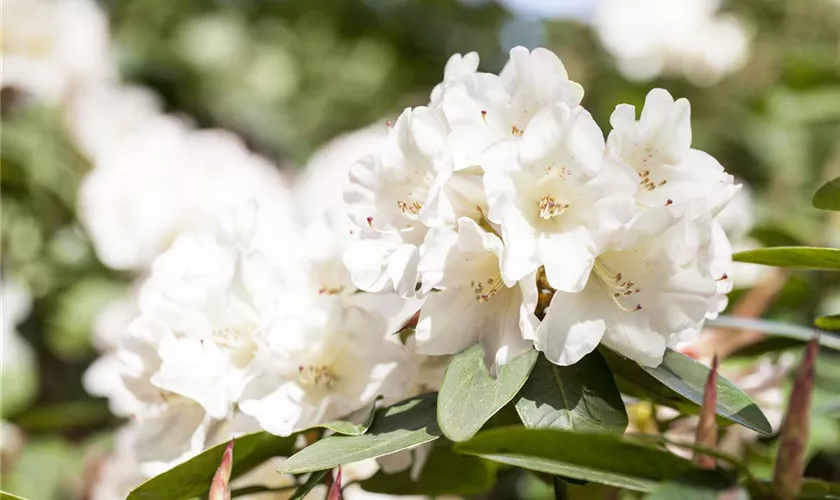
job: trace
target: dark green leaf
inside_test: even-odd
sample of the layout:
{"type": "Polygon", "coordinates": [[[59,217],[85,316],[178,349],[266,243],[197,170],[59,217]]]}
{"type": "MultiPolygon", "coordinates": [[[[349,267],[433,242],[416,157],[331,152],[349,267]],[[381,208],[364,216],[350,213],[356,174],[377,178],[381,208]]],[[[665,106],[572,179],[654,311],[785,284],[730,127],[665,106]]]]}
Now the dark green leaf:
{"type": "MultiPolygon", "coordinates": [[[[220,462],[227,443],[222,443],[163,473],[145,482],[130,493],[127,500],[153,500],[164,498],[173,500],[190,499],[204,494],[208,491],[215,472],[220,462]]],[[[235,442],[235,452],[231,480],[253,469],[272,457],[281,456],[289,456],[294,450],[296,436],[280,437],[263,432],[257,432],[237,438],[235,442]]]]}
{"type": "Polygon", "coordinates": [[[311,473],[308,479],[295,490],[289,500],[298,500],[302,499],[318,485],[323,481],[325,477],[330,471],[328,469],[311,473]]]}
{"type": "MultiPolygon", "coordinates": [[[[840,315],[831,315],[827,316],[818,317],[815,321],[815,325],[823,330],[840,331],[840,315]]],[[[821,339],[826,336],[824,334],[821,339]]]]}
{"type": "Polygon", "coordinates": [[[501,368],[496,379],[491,377],[484,363],[481,345],[476,345],[452,357],[447,368],[438,397],[437,417],[440,428],[447,437],[454,441],[462,441],[470,438],[497,412],[514,397],[526,381],[537,358],[537,351],[531,350],[517,357],[501,368]]]}
{"type": "Polygon", "coordinates": [[[840,250],[831,248],[803,247],[772,247],[739,252],[733,255],[733,259],[740,262],[744,262],[796,269],[831,270],[840,270],[840,250]]]}
{"type": "Polygon", "coordinates": [[[629,423],[625,407],[608,365],[599,351],[594,351],[572,366],[559,366],[552,363],[541,354],[528,380],[518,395],[516,401],[516,409],[524,425],[533,428],[560,428],[582,430],[599,430],[623,433],[629,423]]]}
{"type": "MultiPolygon", "coordinates": [[[[601,349],[622,391],[628,394],[673,407],[688,413],[697,413],[702,402],[703,387],[709,372],[709,368],[687,356],[670,349],[666,350],[662,364],[656,368],[642,367],[608,349],[601,349]]],[[[772,433],[772,428],[759,407],[740,389],[722,376],[717,377],[717,415],[768,436],[772,433]]]]}
{"type": "Polygon", "coordinates": [[[649,491],[660,481],[675,478],[696,468],[691,462],[665,451],[623,435],[612,433],[580,433],[575,431],[556,429],[529,429],[522,427],[508,427],[484,431],[470,440],[456,445],[455,450],[462,453],[473,454],[494,461],[531,470],[640,491],[649,491]]]}
{"type": "Polygon", "coordinates": [[[821,187],[815,194],[813,200],[813,206],[818,209],[836,211],[840,211],[840,176],[830,181],[821,187]]]}
{"type": "Polygon", "coordinates": [[[658,485],[646,498],[646,500],[715,500],[724,492],[733,486],[733,481],[718,471],[710,470],[695,470],[658,485]]]}
{"type": "Polygon", "coordinates": [[[452,451],[452,443],[441,441],[437,442],[416,481],[412,480],[410,469],[394,474],[387,474],[381,471],[372,477],[361,482],[362,488],[370,492],[394,495],[423,495],[427,496],[454,495],[465,497],[471,497],[484,493],[493,487],[495,480],[495,468],[491,463],[475,457],[458,454],[452,451]]]}
{"type": "Polygon", "coordinates": [[[337,466],[370,458],[375,458],[413,447],[436,439],[442,435],[435,420],[436,392],[406,400],[391,406],[377,411],[368,433],[358,436],[329,436],[305,448],[282,463],[278,472],[297,474],[333,468],[337,466]]]}

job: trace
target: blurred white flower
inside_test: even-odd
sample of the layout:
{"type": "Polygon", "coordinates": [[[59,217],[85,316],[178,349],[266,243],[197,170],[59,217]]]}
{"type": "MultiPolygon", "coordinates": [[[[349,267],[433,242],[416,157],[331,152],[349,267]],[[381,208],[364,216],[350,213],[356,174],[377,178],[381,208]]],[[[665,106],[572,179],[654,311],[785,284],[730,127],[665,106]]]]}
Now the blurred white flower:
{"type": "Polygon", "coordinates": [[[0,472],[5,473],[12,468],[17,461],[25,446],[26,439],[22,431],[14,424],[0,418],[0,472]]]}
{"type": "Polygon", "coordinates": [[[636,80],[648,80],[664,74],[679,74],[699,85],[712,85],[727,74],[737,70],[745,63],[750,51],[750,35],[746,27],[734,15],[718,13],[721,0],[602,0],[594,19],[594,26],[604,46],[617,60],[619,69],[626,77],[636,80]]]}
{"type": "Polygon", "coordinates": [[[405,393],[407,384],[414,377],[408,353],[398,341],[386,338],[386,323],[383,318],[359,308],[342,306],[338,297],[324,296],[310,299],[310,303],[292,302],[283,305],[274,329],[268,334],[269,350],[261,366],[262,371],[250,381],[238,404],[244,413],[253,416],[265,430],[278,435],[287,435],[296,430],[345,415],[375,400],[376,396],[399,397],[405,393]]]}
{"type": "Polygon", "coordinates": [[[337,137],[315,152],[302,170],[294,180],[292,193],[297,217],[308,223],[321,219],[325,216],[334,221],[343,223],[347,220],[346,231],[359,230],[348,219],[346,206],[344,202],[344,192],[349,182],[349,173],[351,165],[362,158],[377,153],[382,149],[389,133],[389,129],[384,120],[361,129],[337,137]]]}
{"type": "Polygon", "coordinates": [[[144,269],[183,232],[211,227],[222,214],[246,202],[255,202],[260,208],[260,214],[274,224],[276,232],[292,231],[294,227],[286,184],[275,166],[248,151],[239,139],[232,135],[218,130],[194,131],[174,118],[161,119],[124,139],[119,148],[110,149],[96,160],[94,168],[83,181],[79,193],[79,216],[89,232],[100,260],[114,269],[144,269]]]}
{"type": "Polygon", "coordinates": [[[110,52],[107,17],[94,0],[6,0],[3,5],[2,56],[3,62],[2,87],[13,87],[30,93],[49,102],[65,98],[70,93],[88,84],[113,79],[116,73],[110,52]]]}
{"type": "Polygon", "coordinates": [[[4,277],[0,285],[0,307],[2,311],[0,319],[0,386],[0,415],[4,416],[23,408],[35,395],[37,381],[36,360],[31,346],[19,333],[17,326],[29,317],[32,301],[29,292],[22,283],[4,277]]]}
{"type": "Polygon", "coordinates": [[[161,104],[157,95],[146,88],[109,83],[102,84],[91,84],[80,89],[64,109],[66,122],[77,146],[96,165],[99,158],[106,157],[112,151],[117,151],[123,147],[123,141],[146,129],[152,129],[158,126],[169,127],[166,123],[170,118],[162,114],[161,104]]]}
{"type": "Polygon", "coordinates": [[[99,312],[93,322],[92,344],[101,353],[100,357],[93,361],[82,376],[83,387],[89,394],[108,398],[110,411],[116,415],[125,416],[134,414],[142,408],[142,402],[138,401],[133,392],[127,388],[120,374],[122,363],[118,354],[122,340],[133,320],[139,316],[138,302],[139,282],[125,296],[115,299],[99,312]]]}
{"type": "Polygon", "coordinates": [[[455,354],[479,342],[484,350],[485,363],[493,374],[510,360],[530,349],[533,344],[526,338],[532,338],[538,322],[533,313],[537,302],[536,278],[533,272],[519,281],[503,279],[500,274],[499,261],[503,248],[501,239],[479,227],[474,220],[463,218],[458,221],[458,232],[447,228],[432,229],[425,244],[419,267],[424,293],[430,294],[423,305],[415,333],[417,353],[433,355],[455,354]]]}

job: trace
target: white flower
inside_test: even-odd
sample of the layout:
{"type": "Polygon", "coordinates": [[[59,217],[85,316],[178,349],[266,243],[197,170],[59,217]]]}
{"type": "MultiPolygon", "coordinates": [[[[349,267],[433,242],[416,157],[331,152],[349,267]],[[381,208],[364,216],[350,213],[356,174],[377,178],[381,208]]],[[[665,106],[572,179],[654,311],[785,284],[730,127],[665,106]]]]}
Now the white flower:
{"type": "MultiPolygon", "coordinates": [[[[292,193],[296,207],[301,207],[297,215],[307,223],[320,220],[328,213],[330,219],[342,222],[347,218],[347,210],[344,201],[344,193],[349,183],[349,171],[352,164],[364,157],[377,154],[381,151],[389,134],[389,129],[383,120],[366,127],[337,137],[316,151],[309,160],[306,166],[294,181],[292,193]]],[[[359,230],[352,224],[348,224],[347,230],[359,230]]]]}
{"type": "Polygon", "coordinates": [[[176,119],[168,118],[156,122],[154,127],[146,127],[124,140],[120,148],[113,148],[97,159],[95,167],[84,180],[79,191],[79,216],[92,238],[98,257],[108,266],[117,269],[144,269],[182,233],[213,227],[220,216],[248,201],[259,204],[261,217],[270,219],[277,232],[293,232],[289,197],[284,181],[275,166],[247,151],[241,141],[227,133],[219,131],[193,131],[176,119]]]}
{"type": "Polygon", "coordinates": [[[535,275],[531,273],[518,282],[504,279],[500,274],[499,261],[503,246],[502,242],[497,236],[482,229],[471,219],[463,218],[459,220],[457,232],[449,229],[433,229],[429,234],[420,265],[424,293],[430,293],[422,309],[415,333],[418,353],[433,355],[455,354],[478,342],[484,350],[485,362],[492,373],[512,359],[530,349],[531,343],[522,337],[532,337],[538,321],[534,315],[537,299],[535,275]]]}
{"type": "Polygon", "coordinates": [[[23,408],[36,394],[37,379],[36,360],[30,344],[23,338],[16,327],[29,317],[31,306],[31,296],[22,283],[4,277],[0,285],[0,306],[2,310],[0,321],[0,377],[0,384],[3,388],[2,401],[4,415],[23,408]]]}
{"type": "Polygon", "coordinates": [[[332,296],[322,296],[314,299],[290,300],[285,304],[269,334],[269,351],[262,361],[262,372],[250,382],[238,405],[244,413],[253,416],[263,429],[274,434],[285,435],[320,422],[341,417],[375,400],[376,396],[401,397],[413,375],[407,364],[411,359],[397,340],[386,338],[386,324],[384,319],[359,308],[342,306],[340,298],[332,296]]]}
{"type": "Polygon", "coordinates": [[[78,147],[96,164],[98,158],[105,156],[112,150],[117,150],[123,146],[123,141],[135,134],[147,129],[159,126],[168,127],[164,122],[171,119],[162,113],[159,97],[147,88],[106,83],[85,86],[77,92],[72,101],[67,104],[64,110],[69,129],[78,147]]]}
{"type": "Polygon", "coordinates": [[[143,406],[132,391],[126,387],[121,375],[123,365],[119,355],[121,343],[132,322],[140,315],[137,303],[139,285],[134,287],[126,296],[115,299],[100,311],[94,320],[92,339],[93,345],[103,354],[91,363],[82,377],[83,386],[89,394],[108,398],[109,410],[116,415],[127,416],[137,413],[143,406]]]}
{"type": "Polygon", "coordinates": [[[276,302],[282,290],[283,278],[265,257],[257,251],[248,249],[247,241],[225,241],[224,237],[210,233],[186,234],[176,241],[172,248],[155,261],[150,279],[142,290],[140,308],[144,316],[159,320],[168,331],[160,343],[158,351],[162,362],[150,380],[155,386],[198,402],[214,419],[225,419],[255,370],[253,362],[258,356],[258,350],[267,346],[267,330],[274,319],[276,302]]]}
{"type": "Polygon", "coordinates": [[[438,206],[443,201],[440,192],[438,177],[446,174],[444,151],[445,132],[443,123],[430,109],[421,107],[413,110],[406,109],[393,126],[380,157],[370,156],[356,162],[350,169],[350,184],[345,192],[345,199],[351,219],[365,232],[362,240],[352,245],[345,255],[345,262],[357,287],[367,291],[378,292],[390,285],[403,297],[413,296],[417,279],[418,248],[426,234],[425,222],[438,219],[441,213],[438,206]]]}
{"type": "Polygon", "coordinates": [[[458,53],[452,55],[448,60],[444,68],[444,80],[433,88],[430,97],[430,102],[429,107],[436,110],[440,110],[446,86],[451,82],[457,82],[458,78],[476,73],[479,63],[479,55],[475,52],[471,52],[463,55],[458,53]]]}
{"type": "Polygon", "coordinates": [[[459,72],[458,78],[445,83],[441,98],[441,108],[452,133],[448,139],[453,146],[454,169],[459,170],[480,164],[482,154],[486,148],[503,139],[520,136],[527,127],[530,120],[544,107],[554,102],[562,102],[571,107],[578,106],[583,96],[583,90],[580,85],[569,80],[564,66],[555,54],[543,48],[538,48],[530,52],[522,46],[511,49],[509,62],[498,76],[485,73],[459,72]]]}
{"type": "Polygon", "coordinates": [[[490,208],[489,219],[500,224],[505,245],[502,262],[502,276],[508,281],[518,280],[544,266],[551,287],[568,292],[577,292],[583,288],[596,256],[608,241],[629,222],[633,215],[633,196],[636,186],[632,172],[621,164],[604,161],[604,139],[596,124],[583,108],[571,109],[563,103],[557,103],[543,109],[532,119],[521,140],[502,142],[486,151],[484,183],[490,208]]]}
{"type": "Polygon", "coordinates": [[[594,20],[594,25],[605,48],[616,57],[619,68],[626,77],[638,80],[648,80],[663,74],[676,74],[685,76],[695,84],[708,85],[715,83],[727,74],[739,69],[746,60],[749,53],[750,36],[743,24],[734,16],[716,13],[721,0],[685,0],[678,2],[667,0],[603,0],[600,5],[594,20]]]}
{"type": "Polygon", "coordinates": [[[2,87],[14,87],[31,93],[48,101],[60,100],[74,90],[91,83],[112,79],[116,70],[111,60],[107,18],[94,0],[6,0],[3,5],[2,56],[3,62],[2,87]]]}
{"type": "Polygon", "coordinates": [[[716,281],[710,270],[711,223],[708,214],[697,214],[691,211],[673,223],[663,217],[658,225],[641,218],[622,239],[598,256],[586,286],[579,294],[556,292],[534,339],[535,347],[544,352],[548,359],[559,365],[572,365],[601,343],[644,366],[658,366],[670,340],[688,331],[697,332],[701,327],[716,289],[716,281]]]}
{"type": "Polygon", "coordinates": [[[636,196],[637,202],[642,208],[681,207],[700,199],[707,210],[717,214],[740,188],[734,184],[734,180],[713,157],[702,151],[691,148],[690,104],[684,97],[675,101],[665,89],[653,89],[648,94],[640,117],[637,122],[634,106],[624,104],[617,106],[610,119],[613,128],[608,137],[607,146],[609,155],[631,166],[639,175],[639,189],[636,196]]]}

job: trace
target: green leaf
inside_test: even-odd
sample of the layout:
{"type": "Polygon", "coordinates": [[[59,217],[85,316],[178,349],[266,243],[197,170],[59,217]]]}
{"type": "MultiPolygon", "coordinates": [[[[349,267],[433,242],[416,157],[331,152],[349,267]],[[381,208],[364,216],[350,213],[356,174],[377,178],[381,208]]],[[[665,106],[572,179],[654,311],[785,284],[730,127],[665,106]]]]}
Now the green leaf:
{"type": "Polygon", "coordinates": [[[823,500],[836,499],[840,498],[840,483],[829,483],[818,479],[804,478],[802,482],[802,488],[798,500],[823,500]]]}
{"type": "Polygon", "coordinates": [[[525,383],[539,354],[533,349],[517,357],[501,368],[495,379],[491,377],[485,365],[481,345],[476,345],[454,356],[447,367],[438,397],[437,417],[440,428],[447,437],[454,441],[463,441],[473,436],[493,415],[514,398],[525,383]]]}
{"type": "Polygon", "coordinates": [[[840,211],[840,176],[830,181],[821,187],[815,194],[812,202],[814,207],[823,210],[840,211]]]}
{"type": "Polygon", "coordinates": [[[495,483],[495,468],[491,463],[472,456],[461,455],[453,452],[451,443],[438,440],[416,481],[411,478],[411,471],[407,470],[394,474],[387,474],[382,471],[368,479],[361,482],[361,486],[364,490],[375,493],[395,495],[420,495],[429,496],[452,495],[463,497],[472,497],[489,491],[495,483]]]}
{"type": "MultiPolygon", "coordinates": [[[[209,449],[187,461],[145,482],[130,493],[127,500],[153,500],[163,498],[174,500],[191,499],[207,493],[227,443],[223,443],[209,449]]],[[[263,432],[257,432],[240,437],[235,440],[232,480],[253,469],[272,457],[281,456],[289,456],[294,450],[296,436],[280,437],[263,432]]]]}
{"type": "Polygon", "coordinates": [[[608,365],[599,351],[594,351],[572,366],[559,366],[552,363],[541,354],[530,376],[517,397],[515,406],[524,426],[532,428],[554,428],[584,430],[599,430],[623,433],[629,423],[625,407],[608,365]]]}
{"type": "Polygon", "coordinates": [[[840,249],[809,247],[772,247],[739,252],[733,255],[733,259],[740,262],[744,262],[796,269],[827,270],[840,270],[840,249]]]}
{"type": "Polygon", "coordinates": [[[377,400],[351,413],[342,419],[330,421],[310,428],[305,430],[311,430],[317,428],[323,428],[331,430],[339,434],[354,436],[361,435],[367,432],[373,421],[375,416],[377,400]]]}
{"type": "MultiPolygon", "coordinates": [[[[825,330],[836,331],[840,331],[840,314],[836,315],[832,315],[819,317],[815,320],[815,325],[819,328],[825,330]]],[[[821,336],[821,338],[825,336],[821,336]]]]}
{"type": "MultiPolygon", "coordinates": [[[[681,410],[688,413],[697,413],[702,402],[703,388],[710,369],[693,359],[671,349],[666,350],[662,364],[655,368],[641,367],[634,362],[608,349],[600,349],[612,370],[622,392],[681,410]]],[[[717,415],[765,435],[772,435],[772,428],[761,410],[744,392],[720,374],[717,378],[717,415]]]]}
{"type": "Polygon", "coordinates": [[[357,436],[330,436],[320,440],[305,448],[282,463],[278,472],[296,474],[334,468],[340,465],[370,458],[375,458],[413,447],[437,439],[442,434],[435,420],[435,408],[436,392],[403,401],[387,408],[377,410],[373,423],[366,434],[357,436]]]}
{"type": "Polygon", "coordinates": [[[671,500],[675,499],[686,500],[715,500],[724,492],[733,486],[733,481],[718,471],[710,470],[695,470],[658,485],[646,498],[646,500],[671,500]]]}
{"type": "Polygon", "coordinates": [[[0,500],[26,500],[25,498],[0,490],[0,500]]]}
{"type": "MultiPolygon", "coordinates": [[[[328,422],[310,427],[288,437],[280,437],[264,432],[257,432],[236,438],[232,479],[252,469],[274,456],[289,456],[293,454],[297,434],[318,428],[328,429],[338,433],[352,436],[365,434],[375,417],[375,402],[350,414],[345,418],[328,422]]],[[[129,495],[128,500],[139,500],[147,498],[160,498],[161,492],[167,492],[166,498],[179,499],[192,498],[207,492],[225,447],[227,443],[222,443],[163,473],[142,484],[129,495]]]]}
{"type": "Polygon", "coordinates": [[[455,450],[462,453],[477,455],[497,462],[526,469],[640,491],[651,491],[658,481],[674,478],[696,469],[691,462],[665,451],[623,435],[612,433],[582,433],[570,430],[552,429],[529,429],[522,427],[508,427],[484,431],[468,441],[457,444],[455,450]]]}
{"type": "Polygon", "coordinates": [[[318,471],[311,473],[308,479],[295,490],[289,500],[298,500],[302,499],[318,485],[323,481],[325,477],[331,470],[326,470],[318,471]]]}

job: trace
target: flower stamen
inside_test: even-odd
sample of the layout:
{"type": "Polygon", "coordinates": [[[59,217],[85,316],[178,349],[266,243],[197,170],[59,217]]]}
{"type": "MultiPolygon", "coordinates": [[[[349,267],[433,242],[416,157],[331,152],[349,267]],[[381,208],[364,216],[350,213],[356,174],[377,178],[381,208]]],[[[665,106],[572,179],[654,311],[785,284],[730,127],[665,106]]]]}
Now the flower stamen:
{"type": "Polygon", "coordinates": [[[540,210],[539,214],[541,218],[548,220],[560,215],[571,206],[568,204],[557,202],[553,196],[542,196],[539,206],[540,210]]]}
{"type": "Polygon", "coordinates": [[[300,382],[306,385],[313,385],[328,388],[332,388],[338,380],[338,378],[333,372],[329,366],[325,365],[303,366],[302,364],[298,368],[300,382]]]}
{"type": "Polygon", "coordinates": [[[421,202],[415,201],[403,201],[401,200],[397,202],[398,207],[403,214],[407,214],[410,213],[414,215],[417,215],[423,206],[421,202]]]}
{"type": "Polygon", "coordinates": [[[629,280],[625,280],[621,272],[614,272],[609,269],[602,263],[596,260],[593,270],[595,275],[599,280],[607,291],[609,296],[619,309],[626,312],[634,312],[642,309],[641,303],[634,306],[626,306],[620,302],[620,298],[632,296],[641,292],[641,288],[637,287],[635,282],[629,280]]]}
{"type": "Polygon", "coordinates": [[[487,302],[501,290],[505,286],[500,276],[497,275],[482,281],[482,280],[477,281],[473,280],[469,283],[475,295],[475,300],[480,303],[487,302]]]}

